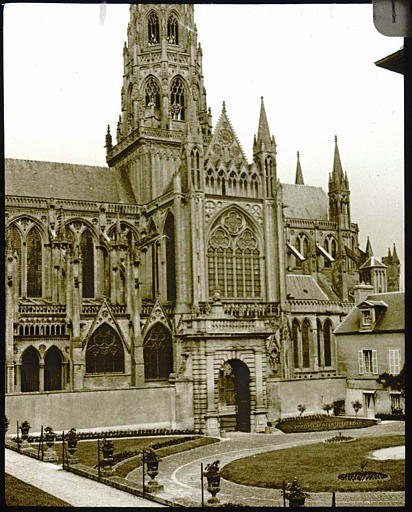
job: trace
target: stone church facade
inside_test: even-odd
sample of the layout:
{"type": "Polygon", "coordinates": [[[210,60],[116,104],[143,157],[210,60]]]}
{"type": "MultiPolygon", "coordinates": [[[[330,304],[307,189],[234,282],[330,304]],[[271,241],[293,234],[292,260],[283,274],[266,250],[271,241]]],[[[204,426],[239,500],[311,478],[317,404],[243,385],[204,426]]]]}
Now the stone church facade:
{"type": "MultiPolygon", "coordinates": [[[[342,167],[336,138],[328,194],[318,187],[305,185],[298,154],[295,184],[282,184],[277,177],[276,142],[269,128],[262,97],[252,164],[247,161],[224,105],[214,131],[202,75],[202,50],[197,38],[193,4],[136,4],[130,6],[130,19],[124,51],[124,74],[115,144],[108,126],[106,137],[107,167],[6,159],[6,324],[7,410],[12,415],[22,397],[40,403],[35,412],[42,420],[42,396],[55,395],[56,408],[63,407],[70,393],[80,402],[88,391],[120,391],[124,406],[128,408],[128,391],[139,390],[139,400],[163,401],[165,389],[174,395],[172,418],[162,418],[163,424],[196,428],[215,435],[220,430],[264,431],[268,421],[297,413],[296,404],[305,403],[308,411],[318,412],[324,402],[339,402],[345,399],[345,375],[339,375],[334,330],[353,305],[360,280],[373,285],[375,293],[399,289],[399,265],[395,247],[381,263],[374,255],[369,241],[365,252],[359,248],[358,227],[351,219],[349,180],[342,167]]],[[[160,424],[155,410],[144,424],[160,424]]]]}

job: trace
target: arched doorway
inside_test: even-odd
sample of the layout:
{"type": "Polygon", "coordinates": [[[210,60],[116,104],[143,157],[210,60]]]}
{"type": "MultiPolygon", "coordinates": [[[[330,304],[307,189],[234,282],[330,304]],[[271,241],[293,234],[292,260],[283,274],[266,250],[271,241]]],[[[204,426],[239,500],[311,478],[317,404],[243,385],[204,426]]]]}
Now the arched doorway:
{"type": "Polygon", "coordinates": [[[39,358],[37,352],[33,347],[29,347],[24,353],[22,357],[21,374],[21,391],[26,392],[39,391],[39,358]]]}
{"type": "Polygon", "coordinates": [[[44,391],[58,390],[62,390],[62,357],[60,351],[56,347],[52,346],[48,351],[45,358],[44,377],[44,391]]]}
{"type": "Polygon", "coordinates": [[[249,369],[245,363],[237,359],[233,359],[224,363],[219,372],[219,402],[223,405],[230,406],[234,406],[235,418],[235,428],[237,431],[250,432],[250,402],[249,379],[249,369]]]}

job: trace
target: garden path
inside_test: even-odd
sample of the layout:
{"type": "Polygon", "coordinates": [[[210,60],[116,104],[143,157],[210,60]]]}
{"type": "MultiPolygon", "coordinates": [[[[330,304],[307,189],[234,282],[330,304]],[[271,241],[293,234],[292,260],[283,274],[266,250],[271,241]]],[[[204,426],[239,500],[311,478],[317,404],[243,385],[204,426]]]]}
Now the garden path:
{"type": "MultiPolygon", "coordinates": [[[[222,467],[233,460],[257,453],[318,442],[331,437],[331,432],[321,432],[286,434],[277,431],[276,434],[253,434],[227,433],[229,437],[221,442],[197,448],[191,451],[169,456],[162,459],[159,468],[159,474],[157,478],[164,486],[164,490],[156,493],[160,497],[185,505],[199,506],[201,502],[200,463],[207,464],[219,458],[222,467]]],[[[277,489],[269,489],[240,485],[221,478],[221,490],[218,496],[221,502],[240,503],[256,506],[284,506],[281,491],[277,489]]],[[[336,506],[405,506],[405,492],[352,492],[348,493],[338,492],[336,496],[336,506]]],[[[397,434],[404,434],[405,428],[404,422],[383,422],[377,425],[361,429],[351,429],[349,434],[355,437],[364,437],[397,434]]],[[[331,493],[312,493],[307,502],[307,506],[331,506],[331,493]]],[[[142,471],[140,467],[128,474],[127,478],[134,481],[141,482],[142,478],[142,471]]],[[[205,503],[210,494],[205,489],[205,503]]]]}
{"type": "Polygon", "coordinates": [[[43,462],[5,448],[5,472],[54,496],[76,507],[162,507],[163,505],[133,495],[63,470],[60,466],[51,463],[43,462]]]}

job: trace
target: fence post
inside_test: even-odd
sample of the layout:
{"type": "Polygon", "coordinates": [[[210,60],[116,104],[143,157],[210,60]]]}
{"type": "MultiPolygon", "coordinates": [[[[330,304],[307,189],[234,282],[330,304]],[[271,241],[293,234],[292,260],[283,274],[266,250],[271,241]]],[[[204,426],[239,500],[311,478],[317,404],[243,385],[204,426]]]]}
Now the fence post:
{"type": "Polygon", "coordinates": [[[17,440],[18,452],[20,452],[20,448],[19,435],[19,423],[17,419],[17,440]]]}
{"type": "Polygon", "coordinates": [[[63,471],[65,468],[65,435],[63,430],[62,432],[62,465],[63,471]]]}
{"type": "Polygon", "coordinates": [[[335,491],[333,491],[332,494],[332,507],[334,507],[335,509],[336,505],[336,500],[335,491]]]}
{"type": "Polygon", "coordinates": [[[98,437],[97,442],[98,459],[98,480],[100,483],[100,440],[98,437]]]}
{"type": "Polygon", "coordinates": [[[201,503],[202,509],[204,506],[204,488],[203,471],[203,462],[201,462],[201,503]]]}
{"type": "Polygon", "coordinates": [[[285,480],[282,481],[283,498],[283,507],[286,507],[286,503],[285,488],[285,480]]]}
{"type": "Polygon", "coordinates": [[[44,441],[43,437],[44,439],[43,428],[43,424],[41,427],[41,450],[42,454],[41,459],[43,462],[44,458],[44,441]]]}

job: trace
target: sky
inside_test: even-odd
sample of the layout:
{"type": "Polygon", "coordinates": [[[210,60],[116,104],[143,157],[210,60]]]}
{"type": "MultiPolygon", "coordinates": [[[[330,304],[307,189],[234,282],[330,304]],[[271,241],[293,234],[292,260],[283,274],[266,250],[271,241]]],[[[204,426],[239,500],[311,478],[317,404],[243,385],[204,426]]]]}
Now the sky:
{"type": "MultiPolygon", "coordinates": [[[[195,8],[195,18],[203,51],[203,71],[208,100],[215,127],[225,100],[228,115],[247,157],[251,163],[253,136],[257,131],[261,95],[263,96],[270,129],[277,142],[277,173],[282,182],[293,183],[296,169],[296,152],[299,151],[305,184],[323,187],[327,192],[328,176],[332,169],[335,134],[337,135],[343,169],[347,172],[351,191],[351,217],[359,225],[361,249],[365,249],[366,237],[370,236],[375,256],[382,257],[395,242],[402,265],[404,261],[403,175],[403,76],[377,67],[373,62],[400,49],[403,38],[382,36],[373,26],[372,5],[215,5],[197,4],[195,8]]],[[[6,4],[4,12],[4,55],[5,157],[99,165],[105,165],[104,137],[109,123],[115,135],[119,112],[123,70],[122,50],[129,20],[129,6],[116,4],[6,4]]]]}

